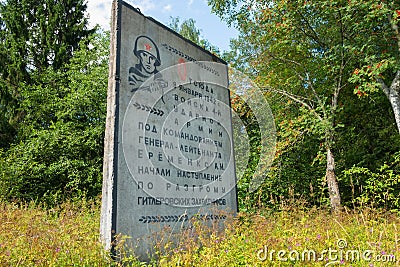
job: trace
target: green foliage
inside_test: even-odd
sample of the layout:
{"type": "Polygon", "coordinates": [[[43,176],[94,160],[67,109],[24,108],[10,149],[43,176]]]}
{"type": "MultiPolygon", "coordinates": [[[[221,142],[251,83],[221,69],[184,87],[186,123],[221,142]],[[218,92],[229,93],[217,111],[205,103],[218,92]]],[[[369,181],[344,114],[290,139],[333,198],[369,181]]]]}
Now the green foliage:
{"type": "Polygon", "coordinates": [[[197,44],[200,44],[200,37],[201,31],[195,27],[195,20],[191,18],[180,23],[180,18],[178,17],[175,18],[171,17],[171,21],[169,25],[170,28],[191,41],[197,44]]]}
{"type": "Polygon", "coordinates": [[[195,23],[196,23],[194,19],[190,18],[181,22],[179,17],[173,18],[175,17],[170,17],[171,20],[168,26],[173,30],[194,43],[213,53],[217,55],[220,53],[219,48],[213,45],[206,39],[201,36],[201,30],[196,27],[195,23]]]}
{"type": "Polygon", "coordinates": [[[34,2],[25,0],[8,0],[4,3],[2,2],[0,7],[1,17],[4,27],[1,35],[7,52],[7,63],[12,65],[7,67],[3,75],[7,74],[11,76],[15,74],[20,75],[29,76],[32,71],[42,71],[51,66],[55,69],[60,69],[72,56],[74,51],[78,49],[80,40],[95,32],[87,29],[87,18],[85,17],[86,3],[82,0],[69,0],[61,2],[57,2],[50,0],[42,0],[34,2]]]}
{"type": "MultiPolygon", "coordinates": [[[[232,65],[251,76],[265,91],[275,117],[278,134],[277,154],[273,165],[268,173],[256,174],[264,176],[265,181],[259,191],[251,195],[246,195],[246,210],[264,206],[275,206],[280,202],[292,198],[303,197],[310,204],[325,205],[328,191],[325,183],[326,155],[327,147],[334,154],[340,190],[345,203],[349,205],[353,192],[348,177],[343,178],[343,172],[355,166],[368,169],[376,173],[382,181],[386,174],[376,171],[390,160],[389,156],[400,150],[398,134],[393,126],[393,113],[387,100],[380,90],[383,82],[389,85],[398,69],[399,52],[398,47],[399,33],[395,30],[399,25],[400,7],[397,2],[362,1],[262,1],[218,0],[208,2],[213,11],[230,24],[234,24],[240,31],[239,39],[231,41],[232,50],[227,55],[232,65]]],[[[393,201],[397,202],[400,197],[393,194],[393,201]]],[[[364,192],[372,197],[373,191],[364,192]]],[[[361,196],[359,192],[355,192],[355,198],[361,196]]],[[[395,184],[393,190],[398,192],[395,184]]]]}
{"type": "Polygon", "coordinates": [[[65,66],[67,70],[55,70],[49,67],[44,73],[36,76],[37,85],[21,84],[20,90],[24,98],[20,105],[25,114],[23,122],[20,126],[19,135],[20,142],[12,145],[4,154],[4,158],[0,166],[0,194],[9,199],[18,198],[30,200],[43,198],[49,202],[53,203],[76,194],[85,194],[89,196],[95,196],[101,191],[103,143],[106,106],[107,71],[108,67],[108,36],[104,34],[95,34],[89,39],[82,41],[80,50],[75,53],[69,64],[65,66]]]}
{"type": "Polygon", "coordinates": [[[366,205],[374,207],[382,207],[388,210],[393,210],[397,211],[400,210],[400,153],[396,153],[390,163],[385,163],[375,171],[369,169],[364,167],[356,167],[356,166],[344,171],[343,179],[348,181],[346,182],[351,185],[353,194],[351,200],[353,205],[362,207],[366,205]]]}
{"type": "MultiPolygon", "coordinates": [[[[290,1],[283,1],[269,5],[257,1],[252,3],[245,3],[235,11],[230,10],[229,16],[235,17],[241,32],[240,38],[244,46],[237,42],[238,54],[248,62],[250,70],[248,72],[265,91],[270,92],[269,96],[273,99],[273,94],[277,93],[297,104],[297,111],[293,116],[289,115],[279,107],[274,111],[278,113],[282,112],[291,118],[282,118],[289,121],[296,120],[296,116],[302,116],[301,124],[297,125],[301,132],[306,132],[321,141],[324,149],[332,151],[336,134],[336,129],[341,126],[335,123],[338,110],[337,103],[340,91],[348,86],[343,82],[352,69],[342,63],[348,56],[343,53],[341,37],[345,33],[340,33],[340,29],[330,27],[329,23],[337,20],[334,14],[325,13],[332,6],[321,8],[321,4],[303,5],[290,1]],[[310,30],[316,34],[309,34],[310,30]]],[[[293,179],[302,183],[298,176],[286,180],[293,179]]],[[[264,193],[272,191],[268,188],[263,188],[264,193]]],[[[231,1],[226,1],[234,6],[238,3],[231,1]]],[[[314,176],[314,185],[318,178],[314,176]]],[[[317,144],[318,150],[320,142],[313,142],[317,144]]],[[[289,184],[296,185],[294,181],[289,184]]],[[[229,4],[224,7],[229,9],[229,4]]],[[[335,182],[335,177],[331,183],[335,182]]]]}
{"type": "Polygon", "coordinates": [[[258,122],[252,110],[239,94],[233,94],[233,90],[231,90],[231,106],[233,111],[237,116],[237,118],[233,120],[233,134],[235,149],[235,156],[238,182],[237,183],[238,204],[240,210],[246,211],[251,207],[248,207],[249,203],[248,194],[250,183],[256,170],[258,164],[261,159],[260,151],[261,149],[261,135],[258,122]]]}
{"type": "Polygon", "coordinates": [[[5,107],[0,104],[0,149],[3,148],[7,149],[8,147],[12,141],[15,134],[15,129],[12,127],[7,118],[6,112],[7,112],[5,107]]]}
{"type": "Polygon", "coordinates": [[[19,128],[24,122],[26,111],[20,104],[26,97],[23,90],[30,90],[31,86],[42,86],[43,77],[48,74],[49,66],[54,70],[65,70],[66,65],[79,47],[79,42],[87,37],[95,31],[87,29],[87,20],[85,16],[86,4],[83,0],[69,0],[61,2],[50,0],[31,1],[25,0],[0,1],[0,110],[2,114],[0,118],[0,134],[3,138],[0,146],[8,148],[12,142],[20,142],[19,128]]]}
{"type": "MultiPolygon", "coordinates": [[[[390,164],[393,160],[393,156],[400,151],[400,140],[393,121],[393,116],[391,108],[385,96],[382,92],[377,92],[369,96],[355,96],[352,91],[348,91],[346,97],[340,100],[346,102],[343,106],[344,112],[339,115],[338,122],[342,123],[345,127],[338,129],[338,135],[341,137],[336,140],[337,153],[341,156],[336,159],[337,167],[340,172],[338,176],[343,194],[342,199],[345,204],[349,206],[370,205],[377,206],[376,201],[373,201],[378,191],[369,190],[365,190],[366,182],[372,178],[367,175],[362,175],[352,172],[353,169],[364,169],[374,173],[375,179],[385,181],[386,177],[385,173],[378,171],[388,163],[392,171],[396,171],[396,164],[390,164]],[[361,197],[365,200],[362,202],[359,201],[361,197]]],[[[387,203],[379,202],[380,207],[386,207],[392,209],[395,207],[387,203]]],[[[398,201],[400,195],[393,195],[397,200],[393,199],[393,204],[398,201]]],[[[396,191],[400,187],[397,185],[393,185],[392,190],[396,191]]]]}
{"type": "MultiPolygon", "coordinates": [[[[242,199],[239,198],[241,211],[255,212],[261,208],[270,208],[279,210],[281,203],[285,203],[294,199],[301,199],[310,205],[315,205],[320,206],[328,203],[324,195],[326,186],[323,179],[324,175],[324,158],[322,142],[317,134],[315,134],[308,126],[307,119],[312,118],[309,113],[302,113],[297,116],[290,117],[289,114],[295,115],[296,111],[288,112],[293,108],[291,103],[281,103],[278,104],[281,108],[285,107],[286,112],[279,113],[275,116],[275,120],[281,122],[277,125],[277,149],[274,162],[267,172],[261,173],[250,173],[250,175],[263,176],[264,180],[259,189],[253,193],[249,193],[244,189],[238,191],[244,195],[242,199]],[[285,114],[285,118],[281,118],[285,114]]],[[[258,158],[263,157],[260,154],[258,158]]]]}
{"type": "Polygon", "coordinates": [[[400,54],[399,49],[400,45],[399,41],[400,35],[398,30],[400,15],[400,7],[398,2],[392,1],[386,2],[370,0],[368,1],[349,1],[345,8],[346,14],[350,19],[357,22],[353,24],[354,28],[357,32],[353,37],[353,44],[352,51],[359,60],[358,64],[355,68],[350,81],[356,84],[354,92],[359,95],[375,92],[382,89],[382,82],[390,86],[395,74],[399,70],[400,54]]]}

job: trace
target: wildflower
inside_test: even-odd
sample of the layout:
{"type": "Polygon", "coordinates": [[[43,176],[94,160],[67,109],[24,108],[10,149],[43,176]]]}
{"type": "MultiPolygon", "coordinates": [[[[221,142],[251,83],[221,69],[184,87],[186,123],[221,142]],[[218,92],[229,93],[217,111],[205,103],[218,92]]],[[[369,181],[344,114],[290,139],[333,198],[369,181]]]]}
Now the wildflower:
{"type": "Polygon", "coordinates": [[[55,251],[56,251],[56,253],[60,252],[60,248],[57,247],[55,251]]]}
{"type": "Polygon", "coordinates": [[[321,237],[321,235],[319,233],[317,236],[317,239],[320,239],[321,237]]]}

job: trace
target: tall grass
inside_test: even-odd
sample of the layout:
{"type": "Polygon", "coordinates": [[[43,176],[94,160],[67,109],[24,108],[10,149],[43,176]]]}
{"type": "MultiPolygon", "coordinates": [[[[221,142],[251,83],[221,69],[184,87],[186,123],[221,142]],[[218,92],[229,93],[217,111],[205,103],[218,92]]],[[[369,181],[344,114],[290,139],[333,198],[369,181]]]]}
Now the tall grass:
{"type": "Polygon", "coordinates": [[[26,204],[4,203],[0,203],[0,266],[109,266],[110,262],[99,243],[99,201],[92,202],[80,201],[78,202],[68,202],[54,208],[46,208],[42,206],[31,203],[26,204]]]}
{"type": "MultiPolygon", "coordinates": [[[[266,210],[257,214],[240,213],[226,224],[225,230],[218,232],[213,228],[205,227],[200,221],[194,221],[191,228],[182,231],[176,239],[180,241],[176,247],[167,242],[156,244],[157,257],[151,263],[155,266],[400,266],[400,219],[398,215],[377,210],[365,209],[358,211],[345,211],[337,215],[331,215],[328,211],[314,208],[308,209],[293,205],[283,207],[279,212],[266,210]],[[316,253],[315,257],[311,254],[312,250],[316,253]]],[[[54,208],[47,208],[33,204],[0,203],[0,266],[108,266],[112,265],[137,266],[144,266],[133,257],[125,258],[122,263],[114,263],[99,243],[100,201],[76,201],[66,203],[54,208]]]]}
{"type": "Polygon", "coordinates": [[[400,219],[397,215],[375,210],[364,209],[363,211],[346,211],[338,215],[332,215],[327,210],[309,209],[300,209],[296,207],[289,207],[279,212],[272,212],[265,215],[259,214],[251,215],[242,213],[228,226],[222,235],[204,235],[202,231],[198,232],[200,242],[195,243],[191,241],[183,243],[171,253],[163,256],[160,262],[162,266],[315,266],[399,266],[400,252],[400,219]]]}

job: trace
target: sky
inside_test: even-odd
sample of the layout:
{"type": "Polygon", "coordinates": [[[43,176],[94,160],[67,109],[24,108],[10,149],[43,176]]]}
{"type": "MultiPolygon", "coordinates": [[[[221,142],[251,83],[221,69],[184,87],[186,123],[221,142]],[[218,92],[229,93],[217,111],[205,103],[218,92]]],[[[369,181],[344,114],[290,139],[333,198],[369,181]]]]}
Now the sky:
{"type": "MultiPolygon", "coordinates": [[[[229,50],[229,45],[230,39],[237,37],[238,33],[237,30],[232,27],[228,27],[225,22],[222,22],[216,15],[211,13],[211,9],[207,4],[207,0],[126,0],[124,1],[135,7],[138,7],[142,13],[155,19],[165,25],[169,24],[171,20],[170,17],[179,17],[181,22],[192,17],[196,22],[196,27],[201,30],[201,37],[208,40],[212,44],[218,47],[221,52],[224,51],[229,50]]],[[[109,28],[111,13],[111,6],[112,0],[87,0],[90,27],[98,24],[103,28],[108,30],[109,28]]]]}

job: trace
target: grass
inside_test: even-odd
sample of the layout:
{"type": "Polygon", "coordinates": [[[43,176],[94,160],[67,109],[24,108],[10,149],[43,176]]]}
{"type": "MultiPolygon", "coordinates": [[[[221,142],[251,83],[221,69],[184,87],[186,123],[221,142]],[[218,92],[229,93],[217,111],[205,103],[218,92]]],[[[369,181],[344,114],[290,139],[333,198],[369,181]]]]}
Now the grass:
{"type": "Polygon", "coordinates": [[[400,250],[400,236],[398,229],[400,229],[400,220],[398,216],[366,209],[361,212],[344,212],[339,215],[332,215],[326,211],[314,209],[306,209],[289,208],[280,212],[276,212],[265,215],[258,214],[254,215],[240,214],[234,222],[227,227],[225,233],[219,236],[201,237],[203,241],[193,245],[188,249],[185,245],[175,250],[179,253],[173,253],[161,259],[164,266],[302,266],[399,266],[400,250]],[[371,257],[371,260],[363,260],[363,252],[366,258],[371,257]],[[310,253],[315,252],[315,259],[310,253]],[[372,259],[381,260],[379,263],[372,259]]]}
{"type": "MultiPolygon", "coordinates": [[[[153,264],[159,266],[400,266],[400,219],[398,215],[370,209],[359,211],[345,211],[338,215],[332,215],[325,210],[292,207],[284,207],[278,213],[266,210],[257,214],[249,214],[241,213],[228,223],[224,231],[218,233],[198,222],[193,222],[193,227],[182,232],[178,238],[179,242],[178,246],[164,243],[156,248],[159,253],[153,264]],[[314,259],[311,251],[316,253],[314,259]]],[[[0,266],[99,266],[122,265],[112,262],[99,243],[100,201],[79,201],[65,203],[55,208],[46,208],[32,204],[0,203],[0,266]]],[[[139,266],[143,264],[131,257],[124,260],[124,265],[139,266]]]]}
{"type": "Polygon", "coordinates": [[[0,203],[0,266],[109,266],[110,263],[98,242],[99,238],[99,205],[98,201],[88,203],[83,200],[78,203],[68,202],[57,207],[49,209],[33,204],[0,203]]]}

